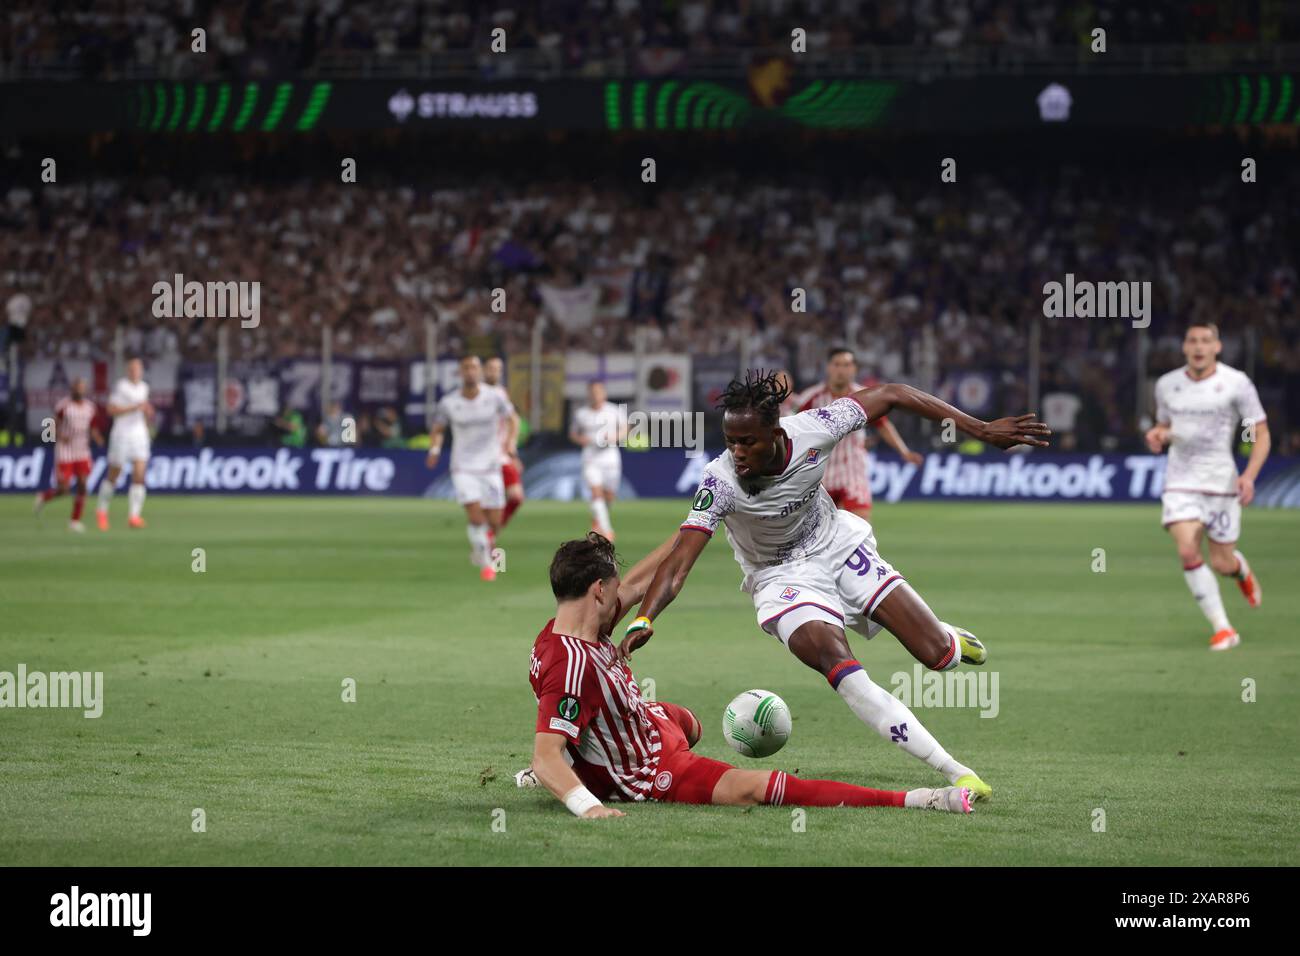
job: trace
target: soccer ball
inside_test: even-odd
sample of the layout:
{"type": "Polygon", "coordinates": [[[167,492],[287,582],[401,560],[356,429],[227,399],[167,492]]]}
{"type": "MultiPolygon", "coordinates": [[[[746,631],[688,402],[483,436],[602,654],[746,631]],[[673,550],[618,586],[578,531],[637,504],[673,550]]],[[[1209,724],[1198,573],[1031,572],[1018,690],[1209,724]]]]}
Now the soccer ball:
{"type": "Polygon", "coordinates": [[[739,695],[727,706],[723,720],[723,736],[734,750],[746,756],[755,758],[770,756],[782,748],[791,734],[791,717],[788,707],[780,697],[765,690],[753,689],[739,695]]]}

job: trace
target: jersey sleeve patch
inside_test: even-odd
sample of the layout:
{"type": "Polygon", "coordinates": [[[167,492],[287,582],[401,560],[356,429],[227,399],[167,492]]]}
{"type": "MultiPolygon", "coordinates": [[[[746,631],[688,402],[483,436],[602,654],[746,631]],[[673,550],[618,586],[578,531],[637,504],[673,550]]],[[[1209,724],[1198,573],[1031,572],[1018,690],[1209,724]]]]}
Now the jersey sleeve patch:
{"type": "Polygon", "coordinates": [[[712,474],[706,473],[692,501],[691,509],[680,527],[684,529],[700,530],[712,535],[721,521],[734,510],[735,491],[730,483],[712,474]]]}

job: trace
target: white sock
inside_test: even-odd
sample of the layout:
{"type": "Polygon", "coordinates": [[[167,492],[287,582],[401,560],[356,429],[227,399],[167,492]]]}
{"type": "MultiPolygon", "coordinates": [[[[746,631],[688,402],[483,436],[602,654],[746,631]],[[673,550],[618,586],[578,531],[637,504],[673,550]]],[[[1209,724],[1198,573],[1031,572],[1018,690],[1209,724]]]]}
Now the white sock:
{"type": "Polygon", "coordinates": [[[471,546],[471,561],[475,566],[482,567],[487,564],[490,556],[489,533],[489,528],[488,524],[476,525],[469,524],[467,528],[467,536],[471,546]]]}
{"type": "Polygon", "coordinates": [[[1216,633],[1223,630],[1230,630],[1231,626],[1225,613],[1217,580],[1208,566],[1202,563],[1191,569],[1184,569],[1184,575],[1187,586],[1216,633]]]}
{"type": "Polygon", "coordinates": [[[1239,550],[1234,550],[1234,555],[1238,562],[1238,567],[1235,573],[1226,576],[1244,581],[1249,576],[1250,572],[1249,565],[1244,556],[1239,550]]]}
{"type": "Polygon", "coordinates": [[[107,511],[111,500],[115,491],[114,484],[106,476],[101,482],[98,491],[98,510],[103,511],[107,511]]]}
{"type": "Polygon", "coordinates": [[[137,518],[140,516],[146,495],[146,488],[144,484],[140,483],[131,483],[128,491],[129,513],[130,518],[137,518]]]}
{"type": "Polygon", "coordinates": [[[589,506],[598,529],[607,530],[612,530],[607,504],[603,497],[593,496],[589,506]]]}
{"type": "Polygon", "coordinates": [[[896,743],[909,754],[925,762],[945,776],[952,783],[972,770],[954,760],[901,701],[870,680],[866,672],[860,668],[841,677],[835,689],[857,717],[887,740],[896,743]]]}
{"type": "Polygon", "coordinates": [[[951,654],[947,663],[941,667],[935,668],[935,670],[944,671],[950,670],[956,668],[961,662],[961,648],[959,640],[956,634],[947,625],[943,625],[945,630],[949,637],[951,644],[951,654]]]}

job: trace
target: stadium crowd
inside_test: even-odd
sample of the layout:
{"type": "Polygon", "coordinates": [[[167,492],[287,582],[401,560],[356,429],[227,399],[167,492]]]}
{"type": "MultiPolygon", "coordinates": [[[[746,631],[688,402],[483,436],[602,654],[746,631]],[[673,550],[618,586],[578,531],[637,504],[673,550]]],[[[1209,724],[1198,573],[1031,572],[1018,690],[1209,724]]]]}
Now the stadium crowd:
{"type": "Polygon", "coordinates": [[[1146,0],[1138,5],[1127,0],[887,0],[539,0],[487,3],[470,0],[141,0],[137,2],[8,0],[0,17],[0,73],[18,74],[50,64],[71,68],[75,75],[104,79],[153,72],[169,76],[255,76],[311,70],[333,54],[363,53],[382,58],[405,54],[485,53],[477,68],[490,72],[502,65],[485,51],[492,28],[506,28],[511,49],[543,51],[558,68],[599,75],[610,58],[634,52],[633,67],[655,73],[687,62],[670,54],[692,55],[737,50],[788,50],[792,28],[805,28],[810,54],[867,46],[907,46],[948,49],[978,46],[1029,49],[1080,46],[1097,25],[1117,32],[1126,45],[1274,41],[1297,34],[1293,5],[1260,0],[1146,0]],[[191,30],[205,27],[210,57],[190,56],[191,30]]]}
{"type": "Polygon", "coordinates": [[[791,368],[801,385],[818,378],[828,342],[854,345],[865,370],[882,377],[938,382],[960,370],[987,371],[1007,408],[1023,404],[1033,321],[1041,323],[1041,396],[1056,395],[1066,447],[1113,447],[1114,437],[1136,435],[1137,337],[1126,319],[1043,319],[1043,284],[1066,277],[1152,282],[1150,374],[1178,366],[1181,327],[1191,318],[1215,320],[1224,329],[1225,361],[1252,367],[1284,451],[1300,453],[1300,315],[1296,312],[1298,246],[1284,209],[1300,206],[1300,177],[1293,172],[1283,192],[1243,189],[1229,177],[1207,184],[1195,172],[1154,168],[1117,177],[1066,169],[1063,175],[1035,180],[1023,170],[981,174],[962,191],[914,177],[794,181],[721,172],[658,188],[652,203],[628,187],[561,177],[507,185],[483,173],[456,185],[363,187],[303,181],[281,185],[209,179],[183,184],[109,179],[78,185],[10,189],[0,208],[0,274],[10,314],[25,312],[27,355],[109,356],[120,325],[128,351],[205,361],[214,355],[215,320],[154,318],[154,283],[180,273],[189,281],[260,281],[261,325],[251,330],[229,321],[232,358],[279,358],[314,353],[328,323],[336,355],[380,359],[423,355],[426,319],[437,319],[442,350],[527,352],[535,319],[548,315],[547,348],[597,351],[644,349],[746,357],[750,363],[791,368]],[[505,312],[492,311],[491,289],[505,289],[505,312]],[[798,289],[806,293],[805,311],[795,311],[798,289]]]}

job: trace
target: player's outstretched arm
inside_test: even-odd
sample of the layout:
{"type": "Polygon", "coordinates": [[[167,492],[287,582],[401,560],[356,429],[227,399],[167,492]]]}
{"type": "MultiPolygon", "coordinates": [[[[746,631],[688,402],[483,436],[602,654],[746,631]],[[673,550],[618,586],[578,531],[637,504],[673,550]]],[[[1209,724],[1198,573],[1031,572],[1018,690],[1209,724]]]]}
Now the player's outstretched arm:
{"type": "Polygon", "coordinates": [[[887,419],[879,426],[878,431],[884,441],[896,451],[904,461],[917,466],[922,463],[924,459],[922,455],[910,449],[901,435],[893,424],[887,419]]]}
{"type": "Polygon", "coordinates": [[[625,660],[637,649],[646,643],[653,634],[652,621],[680,592],[693,565],[711,538],[705,532],[692,529],[683,529],[678,532],[676,542],[658,566],[646,592],[637,617],[628,628],[626,635],[620,645],[620,654],[625,660]]]}
{"type": "Polygon", "coordinates": [[[675,530],[668,538],[633,566],[622,579],[619,590],[618,597],[622,608],[629,610],[636,604],[642,601],[656,573],[659,566],[676,545],[680,533],[675,530]]]}
{"type": "Polygon", "coordinates": [[[536,777],[551,793],[571,810],[584,819],[625,816],[622,812],[612,807],[604,806],[590,794],[564,758],[565,738],[555,733],[537,732],[535,736],[534,752],[531,766],[536,777]]]}
{"type": "Polygon", "coordinates": [[[1019,445],[1046,447],[1050,429],[1033,414],[1009,417],[984,422],[952,406],[933,395],[902,383],[890,383],[862,390],[850,396],[861,405],[870,420],[874,420],[896,409],[902,409],[934,421],[952,420],[959,430],[995,447],[1006,449],[1019,445]]]}

